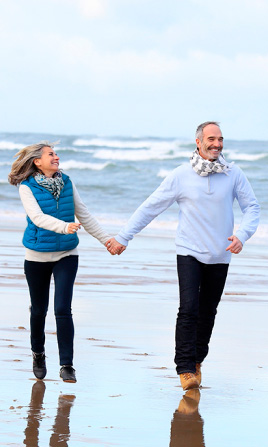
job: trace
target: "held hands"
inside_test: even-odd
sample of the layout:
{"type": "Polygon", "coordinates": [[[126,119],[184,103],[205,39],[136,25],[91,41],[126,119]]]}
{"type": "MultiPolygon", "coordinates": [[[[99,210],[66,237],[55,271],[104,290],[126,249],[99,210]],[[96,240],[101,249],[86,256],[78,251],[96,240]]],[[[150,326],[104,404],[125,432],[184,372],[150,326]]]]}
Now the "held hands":
{"type": "Polygon", "coordinates": [[[117,254],[120,255],[126,248],[126,246],[121,244],[118,242],[113,238],[110,238],[105,244],[106,247],[109,252],[113,255],[117,254]]]}
{"type": "Polygon", "coordinates": [[[80,223],[72,222],[73,223],[69,223],[67,230],[68,235],[69,234],[73,234],[78,231],[78,229],[82,228],[80,223]]]}
{"type": "Polygon", "coordinates": [[[240,253],[243,247],[243,246],[242,242],[235,236],[233,235],[227,239],[230,241],[232,241],[232,242],[226,249],[226,251],[230,250],[230,252],[236,254],[240,253]]]}

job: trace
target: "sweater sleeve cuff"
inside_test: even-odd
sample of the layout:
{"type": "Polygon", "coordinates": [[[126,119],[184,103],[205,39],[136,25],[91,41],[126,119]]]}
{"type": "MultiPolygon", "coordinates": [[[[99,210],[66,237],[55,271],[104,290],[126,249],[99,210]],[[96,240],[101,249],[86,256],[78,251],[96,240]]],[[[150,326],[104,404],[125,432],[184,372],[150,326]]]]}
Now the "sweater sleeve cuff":
{"type": "Polygon", "coordinates": [[[128,241],[119,235],[116,235],[115,238],[116,241],[125,246],[128,246],[128,241]]]}
{"type": "Polygon", "coordinates": [[[240,231],[238,230],[235,234],[235,236],[239,239],[242,244],[243,245],[244,245],[247,239],[244,234],[240,231]]]}

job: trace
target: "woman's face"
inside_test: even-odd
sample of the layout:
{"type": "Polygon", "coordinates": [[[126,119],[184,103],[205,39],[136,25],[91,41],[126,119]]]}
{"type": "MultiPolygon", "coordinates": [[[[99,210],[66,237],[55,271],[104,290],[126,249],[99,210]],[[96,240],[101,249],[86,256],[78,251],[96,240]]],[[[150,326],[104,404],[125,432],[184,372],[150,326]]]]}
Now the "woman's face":
{"type": "Polygon", "coordinates": [[[41,170],[46,177],[51,177],[58,171],[59,167],[59,158],[53,149],[49,147],[44,147],[42,151],[42,155],[41,158],[35,159],[34,162],[38,169],[41,170]]]}

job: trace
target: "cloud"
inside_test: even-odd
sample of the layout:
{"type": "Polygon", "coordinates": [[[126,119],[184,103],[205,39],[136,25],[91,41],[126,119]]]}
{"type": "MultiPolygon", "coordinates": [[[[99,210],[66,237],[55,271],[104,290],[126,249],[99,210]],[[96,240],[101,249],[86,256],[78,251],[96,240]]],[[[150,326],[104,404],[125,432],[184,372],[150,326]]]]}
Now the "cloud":
{"type": "MultiPolygon", "coordinates": [[[[112,126],[111,115],[122,114],[119,121],[124,125],[126,111],[133,110],[133,128],[148,125],[147,120],[149,116],[153,125],[163,112],[168,119],[164,126],[176,126],[180,109],[184,120],[205,120],[212,110],[216,118],[222,120],[223,114],[237,120],[248,114],[252,120],[253,108],[264,116],[268,97],[268,55],[267,46],[268,30],[266,23],[268,0],[226,0],[215,5],[215,0],[190,0],[186,2],[153,0],[48,0],[44,3],[33,0],[12,0],[6,1],[0,0],[0,55],[2,67],[0,74],[0,86],[3,108],[18,102],[28,104],[30,98],[33,103],[38,97],[44,102],[49,97],[56,108],[61,104],[61,111],[65,113],[67,101],[71,109],[79,110],[84,107],[77,120],[82,122],[88,110],[88,104],[95,110],[101,109],[99,116],[112,126]]],[[[159,121],[155,125],[158,132],[159,121]]]]}
{"type": "Polygon", "coordinates": [[[5,45],[0,52],[3,66],[9,66],[9,70],[16,70],[16,67],[20,67],[20,73],[33,75],[33,60],[34,62],[34,74],[48,80],[61,79],[67,82],[78,82],[102,92],[106,92],[121,85],[128,88],[136,88],[152,90],[162,89],[166,90],[170,87],[181,90],[192,84],[198,84],[202,88],[209,88],[218,84],[221,89],[227,88],[236,89],[262,89],[267,93],[268,61],[268,55],[249,52],[239,52],[233,55],[220,54],[214,51],[206,51],[198,49],[188,50],[183,54],[168,53],[164,48],[137,50],[133,49],[117,50],[110,49],[106,50],[99,48],[92,39],[80,36],[67,38],[56,31],[45,34],[41,31],[35,34],[35,38],[33,43],[30,34],[21,39],[19,34],[11,33],[10,37],[6,31],[3,41],[8,42],[8,49],[5,45]],[[48,66],[45,61],[50,61],[48,66]],[[11,53],[14,57],[10,58],[11,53]]]}
{"type": "Polygon", "coordinates": [[[55,2],[60,2],[65,4],[68,3],[72,5],[73,7],[77,8],[80,14],[84,17],[88,19],[94,19],[104,17],[106,14],[108,5],[107,0],[51,0],[55,2]]]}
{"type": "Polygon", "coordinates": [[[107,11],[107,3],[103,0],[77,0],[79,1],[74,1],[75,5],[77,3],[79,9],[83,16],[90,19],[97,18],[99,18],[105,16],[107,11]]]}
{"type": "Polygon", "coordinates": [[[268,62],[268,55],[262,55],[255,53],[239,53],[230,57],[207,51],[191,51],[186,55],[182,57],[155,50],[137,51],[132,50],[101,52],[96,48],[92,42],[84,38],[73,38],[73,39],[61,41],[61,47],[57,51],[61,56],[61,64],[66,67],[67,72],[85,83],[93,81],[96,86],[105,85],[108,90],[113,83],[122,82],[131,84],[135,83],[153,88],[172,82],[174,84],[197,82],[205,86],[218,83],[222,86],[231,86],[235,88],[262,88],[267,92],[268,62]],[[256,79],[258,79],[258,87],[256,87],[256,79]]]}

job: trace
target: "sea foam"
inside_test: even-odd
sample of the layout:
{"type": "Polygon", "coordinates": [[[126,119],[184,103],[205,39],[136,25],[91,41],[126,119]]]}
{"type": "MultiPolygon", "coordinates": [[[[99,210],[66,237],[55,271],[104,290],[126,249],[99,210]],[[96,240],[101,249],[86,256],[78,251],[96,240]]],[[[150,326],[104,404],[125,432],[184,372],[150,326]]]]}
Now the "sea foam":
{"type": "Polygon", "coordinates": [[[230,159],[234,160],[245,161],[257,161],[265,158],[268,157],[268,153],[251,154],[241,153],[235,153],[231,152],[230,155],[230,159]]]}
{"type": "Polygon", "coordinates": [[[182,158],[189,158],[192,152],[184,151],[176,151],[168,149],[156,150],[153,147],[152,149],[130,150],[119,150],[101,149],[96,151],[93,156],[94,158],[110,160],[127,161],[139,161],[160,160],[164,160],[182,158]]]}
{"type": "Polygon", "coordinates": [[[104,163],[95,163],[83,162],[79,162],[75,160],[67,160],[69,161],[61,162],[60,164],[60,168],[62,168],[64,170],[81,169],[79,170],[102,170],[106,168],[109,164],[108,162],[104,163]]]}
{"type": "Polygon", "coordinates": [[[0,150],[19,150],[26,146],[24,144],[20,144],[6,141],[0,141],[0,150]]]}
{"type": "Polygon", "coordinates": [[[74,147],[75,146],[92,146],[97,147],[126,148],[130,148],[137,149],[150,147],[150,143],[145,141],[141,141],[121,140],[112,140],[106,139],[94,138],[92,139],[78,139],[73,142],[74,147]]]}

